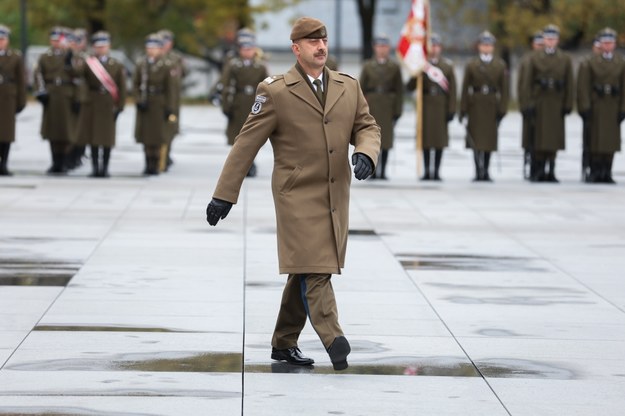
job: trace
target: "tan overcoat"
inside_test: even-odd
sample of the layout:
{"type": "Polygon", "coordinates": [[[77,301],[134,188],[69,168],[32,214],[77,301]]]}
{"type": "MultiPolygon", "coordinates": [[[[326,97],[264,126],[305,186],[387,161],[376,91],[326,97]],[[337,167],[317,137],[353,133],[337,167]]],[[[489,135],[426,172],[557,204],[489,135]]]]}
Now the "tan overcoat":
{"type": "Polygon", "coordinates": [[[269,137],[274,153],[274,166],[272,178],[272,189],[276,213],[279,263],[280,273],[339,273],[344,264],[348,231],[349,198],[352,169],[349,157],[350,144],[355,146],[354,151],[366,154],[375,164],[380,150],[380,129],[371,115],[358,81],[347,75],[326,69],[327,88],[324,109],[316,98],[308,81],[294,67],[286,74],[269,78],[259,84],[253,108],[226,161],[214,194],[215,198],[236,203],[241,185],[258,151],[269,137]]]}
{"type": "Polygon", "coordinates": [[[15,125],[16,121],[15,116],[17,111],[25,106],[26,100],[26,92],[23,60],[20,52],[8,49],[0,57],[0,143],[9,143],[15,141],[15,125]]]}

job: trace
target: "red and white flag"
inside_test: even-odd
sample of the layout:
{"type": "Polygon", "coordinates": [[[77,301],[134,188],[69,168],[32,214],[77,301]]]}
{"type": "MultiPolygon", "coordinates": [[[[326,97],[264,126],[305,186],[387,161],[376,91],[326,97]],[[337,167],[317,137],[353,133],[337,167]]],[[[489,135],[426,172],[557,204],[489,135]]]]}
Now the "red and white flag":
{"type": "Polygon", "coordinates": [[[430,19],[430,9],[428,0],[412,0],[412,6],[407,20],[402,29],[400,39],[397,48],[397,52],[399,57],[410,72],[412,76],[418,75],[425,69],[427,62],[430,19]]]}

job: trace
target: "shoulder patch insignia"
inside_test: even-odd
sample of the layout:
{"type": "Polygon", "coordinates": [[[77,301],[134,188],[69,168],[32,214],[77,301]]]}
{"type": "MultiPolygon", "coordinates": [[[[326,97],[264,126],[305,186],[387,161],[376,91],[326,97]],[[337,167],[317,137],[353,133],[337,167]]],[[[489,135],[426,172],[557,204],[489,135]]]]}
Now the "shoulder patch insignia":
{"type": "Polygon", "coordinates": [[[253,115],[259,114],[262,108],[263,103],[267,102],[267,97],[259,95],[255,97],[255,101],[253,105],[251,110],[251,114],[255,114],[253,115]]]}

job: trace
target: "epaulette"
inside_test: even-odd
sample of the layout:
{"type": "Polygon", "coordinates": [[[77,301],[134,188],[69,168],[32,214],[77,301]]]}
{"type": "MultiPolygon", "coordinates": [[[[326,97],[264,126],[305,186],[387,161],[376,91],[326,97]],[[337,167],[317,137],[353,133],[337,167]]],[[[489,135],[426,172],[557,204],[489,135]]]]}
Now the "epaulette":
{"type": "Polygon", "coordinates": [[[338,72],[339,74],[350,78],[355,80],[356,78],[355,79],[352,75],[342,72],[338,72]]]}
{"type": "Polygon", "coordinates": [[[285,78],[284,77],[284,75],[276,75],[272,76],[269,76],[262,81],[269,85],[270,84],[277,80],[285,78]]]}

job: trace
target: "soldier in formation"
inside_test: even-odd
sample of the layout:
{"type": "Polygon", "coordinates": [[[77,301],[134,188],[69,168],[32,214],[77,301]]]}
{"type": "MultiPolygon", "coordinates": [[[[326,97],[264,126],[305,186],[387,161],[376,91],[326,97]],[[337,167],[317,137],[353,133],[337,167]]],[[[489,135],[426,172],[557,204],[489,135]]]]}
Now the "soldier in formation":
{"type": "Polygon", "coordinates": [[[531,134],[533,142],[532,164],[530,182],[558,182],[555,173],[555,161],[557,151],[565,149],[565,127],[564,118],[572,111],[573,103],[573,88],[574,84],[571,58],[558,48],[559,38],[559,28],[554,25],[548,25],[543,29],[544,49],[533,54],[528,62],[522,85],[522,92],[528,96],[523,100],[521,110],[524,116],[532,120],[534,128],[531,134]],[[548,171],[545,170],[548,163],[548,171]]]}
{"type": "Polygon", "coordinates": [[[76,75],[73,80],[75,87],[75,96],[73,100],[74,111],[72,118],[76,132],[76,142],[72,144],[68,150],[65,165],[70,170],[80,167],[82,164],[82,159],[85,153],[85,144],[81,142],[77,132],[82,106],[88,95],[88,90],[81,75],[84,69],[85,59],[87,56],[87,30],[82,28],[72,30],[68,28],[67,33],[69,47],[68,51],[71,51],[72,57],[72,65],[75,69],[76,75]]]}
{"type": "Polygon", "coordinates": [[[606,28],[600,32],[599,37],[601,48],[601,54],[594,54],[580,66],[578,74],[577,103],[578,111],[586,126],[585,136],[588,154],[589,172],[584,172],[584,180],[591,183],[615,183],[611,173],[614,153],[620,151],[621,141],[621,133],[620,126],[625,117],[625,60],[615,52],[617,34],[612,28],[606,28]]]}
{"type": "Polygon", "coordinates": [[[24,109],[26,102],[26,94],[24,72],[24,63],[20,52],[9,48],[11,30],[7,26],[0,24],[0,141],[0,176],[10,176],[11,172],[8,169],[8,162],[10,147],[15,138],[16,115],[24,109]]]}
{"type": "MultiPolygon", "coordinates": [[[[538,51],[542,51],[544,47],[544,39],[542,31],[538,31],[532,36],[531,51],[528,52],[521,58],[518,70],[517,92],[520,108],[528,108],[529,94],[523,88],[528,71],[528,68],[532,54],[538,51]]],[[[522,148],[524,149],[523,170],[525,179],[529,179],[533,175],[532,166],[532,156],[534,144],[533,134],[534,128],[534,117],[523,113],[522,136],[522,148]]]]}
{"type": "Polygon", "coordinates": [[[92,165],[92,172],[90,176],[102,178],[109,177],[108,168],[112,149],[115,145],[116,133],[116,121],[118,116],[123,109],[126,98],[126,85],[125,68],[120,62],[109,56],[110,48],[110,35],[106,32],[96,32],[92,37],[92,43],[94,55],[86,57],[82,75],[87,92],[81,108],[78,132],[78,144],[90,146],[92,165]]]}
{"type": "MultiPolygon", "coordinates": [[[[424,174],[421,180],[441,180],[440,173],[440,168],[442,160],[443,149],[447,147],[449,142],[448,123],[452,121],[456,111],[456,81],[452,62],[442,56],[443,47],[441,37],[437,34],[432,34],[430,54],[428,58],[428,66],[423,77],[423,148],[424,174]],[[434,153],[434,168],[432,174],[431,163],[431,157],[434,153]]],[[[407,87],[410,92],[416,88],[416,78],[412,77],[407,87]]]]}
{"type": "MultiPolygon", "coordinates": [[[[230,61],[223,75],[223,89],[221,99],[222,111],[228,120],[226,132],[228,144],[233,145],[235,140],[247,118],[254,103],[256,89],[258,84],[268,77],[267,67],[255,57],[257,53],[255,36],[248,32],[243,36],[239,36],[239,56],[230,61]]],[[[256,176],[256,167],[253,162],[247,175],[251,177],[256,176]]]]}
{"type": "Polygon", "coordinates": [[[468,118],[467,133],[467,147],[473,148],[476,173],[475,181],[492,181],[489,172],[490,153],[497,150],[498,140],[498,125],[507,112],[508,98],[508,73],[505,62],[493,55],[496,39],[490,32],[486,31],[479,35],[478,42],[478,48],[479,56],[470,60],[466,67],[463,82],[459,117],[461,122],[466,117],[468,118]]]}
{"type": "Polygon", "coordinates": [[[183,84],[183,78],[188,74],[188,70],[185,64],[182,54],[174,49],[174,34],[170,30],[164,29],[158,32],[163,39],[163,54],[165,59],[170,61],[172,66],[171,75],[174,86],[174,104],[173,113],[176,118],[167,124],[168,131],[167,134],[167,148],[164,160],[161,160],[161,170],[166,171],[174,163],[170,155],[173,140],[179,133],[181,96],[183,84]]]}
{"type": "Polygon", "coordinates": [[[175,82],[172,76],[174,69],[171,61],[163,56],[163,40],[161,36],[155,33],[147,36],[145,40],[145,49],[146,55],[137,64],[136,71],[133,78],[133,91],[137,110],[136,114],[135,137],[136,141],[144,146],[145,162],[144,175],[159,175],[161,156],[166,154],[168,139],[169,123],[176,122],[175,107],[175,82]]]}
{"type": "Polygon", "coordinates": [[[376,170],[370,178],[386,179],[386,168],[389,150],[393,147],[394,135],[394,125],[401,115],[403,108],[403,84],[401,70],[398,64],[390,59],[390,39],[385,35],[381,35],[374,38],[374,58],[365,62],[360,77],[360,83],[371,112],[381,129],[382,139],[380,157],[376,170]]]}
{"type": "Polygon", "coordinates": [[[67,39],[68,34],[65,28],[56,27],[51,30],[49,37],[50,43],[50,49],[39,58],[35,71],[35,96],[43,104],[43,117],[41,127],[41,134],[44,139],[49,141],[52,158],[52,165],[48,170],[48,174],[63,174],[67,172],[66,158],[71,146],[75,141],[76,129],[75,117],[79,110],[79,104],[76,100],[77,96],[77,87],[74,82],[75,74],[73,55],[70,51],[67,39]]]}

